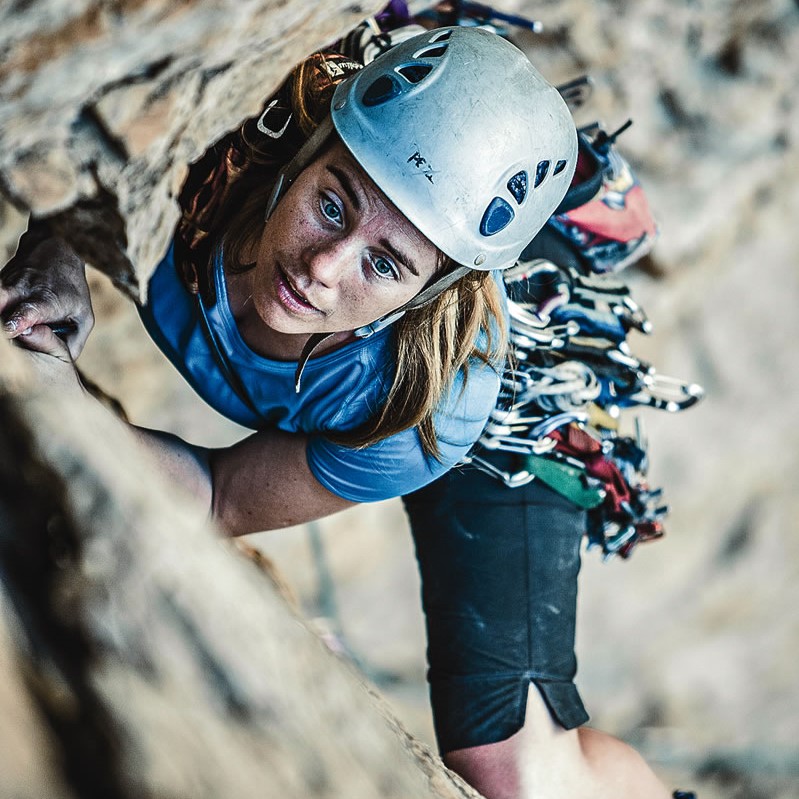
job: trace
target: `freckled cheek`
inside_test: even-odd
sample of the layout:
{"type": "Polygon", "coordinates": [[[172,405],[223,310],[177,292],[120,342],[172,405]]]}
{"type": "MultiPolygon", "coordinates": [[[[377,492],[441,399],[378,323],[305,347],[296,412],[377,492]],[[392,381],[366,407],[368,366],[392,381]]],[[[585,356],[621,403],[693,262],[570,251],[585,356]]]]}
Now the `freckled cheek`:
{"type": "Polygon", "coordinates": [[[417,293],[413,291],[401,291],[396,290],[381,292],[369,293],[360,298],[358,304],[362,316],[368,316],[370,321],[392,312],[403,305],[413,297],[417,293]]]}
{"type": "Polygon", "coordinates": [[[336,309],[343,323],[350,323],[354,326],[359,326],[373,321],[381,316],[391,308],[385,297],[368,286],[353,281],[344,286],[340,286],[336,304],[336,309]]]}
{"type": "Polygon", "coordinates": [[[302,251],[302,242],[306,240],[300,227],[296,225],[285,225],[276,230],[274,235],[265,243],[265,253],[266,257],[273,256],[282,262],[289,264],[297,261],[302,251]]]}
{"type": "Polygon", "coordinates": [[[355,314],[359,314],[363,311],[364,307],[370,305],[370,298],[368,292],[364,290],[364,287],[352,283],[340,288],[339,297],[339,301],[341,310],[351,315],[355,314]]]}
{"type": "Polygon", "coordinates": [[[267,235],[278,248],[283,249],[296,244],[307,235],[312,226],[310,222],[307,207],[290,194],[278,204],[275,214],[270,220],[267,235]]]}

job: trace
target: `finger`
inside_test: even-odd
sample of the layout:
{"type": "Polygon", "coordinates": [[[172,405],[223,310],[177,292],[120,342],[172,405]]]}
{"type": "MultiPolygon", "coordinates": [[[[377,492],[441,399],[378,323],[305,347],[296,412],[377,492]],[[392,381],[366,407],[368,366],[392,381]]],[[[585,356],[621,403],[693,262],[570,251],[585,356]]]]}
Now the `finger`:
{"type": "Polygon", "coordinates": [[[5,311],[7,307],[11,305],[19,299],[18,293],[11,287],[6,287],[0,284],[0,315],[5,311]]]}
{"type": "Polygon", "coordinates": [[[88,336],[88,332],[81,334],[81,328],[77,322],[68,319],[57,322],[48,322],[47,325],[50,329],[60,340],[66,344],[70,357],[73,362],[76,360],[83,348],[85,341],[88,336]]]}
{"type": "Polygon", "coordinates": [[[36,326],[40,326],[48,321],[48,316],[52,316],[52,314],[47,314],[38,304],[30,302],[22,302],[12,309],[7,315],[2,326],[11,339],[36,326]]]}
{"type": "Polygon", "coordinates": [[[46,324],[37,324],[37,325],[21,330],[15,338],[17,343],[27,349],[56,357],[62,360],[71,362],[71,357],[67,346],[46,324]]]}

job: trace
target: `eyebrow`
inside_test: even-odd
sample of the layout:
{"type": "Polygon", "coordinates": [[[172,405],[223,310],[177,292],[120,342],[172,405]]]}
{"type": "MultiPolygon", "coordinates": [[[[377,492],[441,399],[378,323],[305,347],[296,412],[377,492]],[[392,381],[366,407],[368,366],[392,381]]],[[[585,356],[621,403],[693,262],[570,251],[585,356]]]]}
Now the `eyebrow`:
{"type": "MultiPolygon", "coordinates": [[[[357,212],[361,212],[362,204],[349,176],[346,172],[335,165],[327,165],[327,170],[336,177],[357,212]]],[[[379,243],[392,254],[393,257],[404,265],[414,276],[419,277],[419,272],[412,259],[400,249],[386,239],[381,239],[379,243]]]]}
{"type": "Polygon", "coordinates": [[[392,254],[394,258],[403,264],[414,276],[419,277],[419,273],[411,258],[386,239],[381,239],[379,243],[392,254]]]}
{"type": "Polygon", "coordinates": [[[346,172],[334,165],[328,165],[327,168],[338,180],[356,211],[361,211],[362,207],[361,201],[353,186],[352,182],[346,172]]]}

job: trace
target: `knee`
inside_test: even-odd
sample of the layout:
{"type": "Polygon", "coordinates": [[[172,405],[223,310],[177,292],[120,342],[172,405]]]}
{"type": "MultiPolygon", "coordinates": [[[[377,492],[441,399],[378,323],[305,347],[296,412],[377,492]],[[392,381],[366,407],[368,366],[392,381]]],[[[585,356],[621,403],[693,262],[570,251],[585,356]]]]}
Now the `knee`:
{"type": "Polygon", "coordinates": [[[452,751],[444,754],[443,759],[446,766],[459,775],[487,799],[517,799],[521,796],[516,743],[518,733],[510,738],[499,742],[452,751]]]}
{"type": "Polygon", "coordinates": [[[578,730],[565,730],[553,719],[539,690],[532,683],[528,690],[524,726],[504,741],[447,752],[443,757],[444,763],[488,799],[519,799],[523,797],[566,796],[552,789],[553,780],[558,781],[579,767],[582,759],[578,730]]]}

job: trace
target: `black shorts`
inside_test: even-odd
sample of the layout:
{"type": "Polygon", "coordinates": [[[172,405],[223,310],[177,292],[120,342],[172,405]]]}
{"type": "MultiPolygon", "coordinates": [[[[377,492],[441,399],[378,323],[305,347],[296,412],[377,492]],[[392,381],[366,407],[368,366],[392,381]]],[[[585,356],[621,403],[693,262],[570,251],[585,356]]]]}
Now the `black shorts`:
{"type": "MultiPolygon", "coordinates": [[[[428,677],[437,739],[441,753],[505,740],[523,727],[528,687],[531,681],[538,687],[555,719],[567,730],[587,722],[588,716],[573,681],[576,670],[574,643],[577,579],[580,566],[580,546],[585,527],[585,513],[537,480],[515,489],[471,467],[455,468],[430,485],[404,498],[413,532],[421,576],[428,640],[428,677]]],[[[488,456],[502,469],[514,468],[515,455],[495,451],[488,456]]]]}

